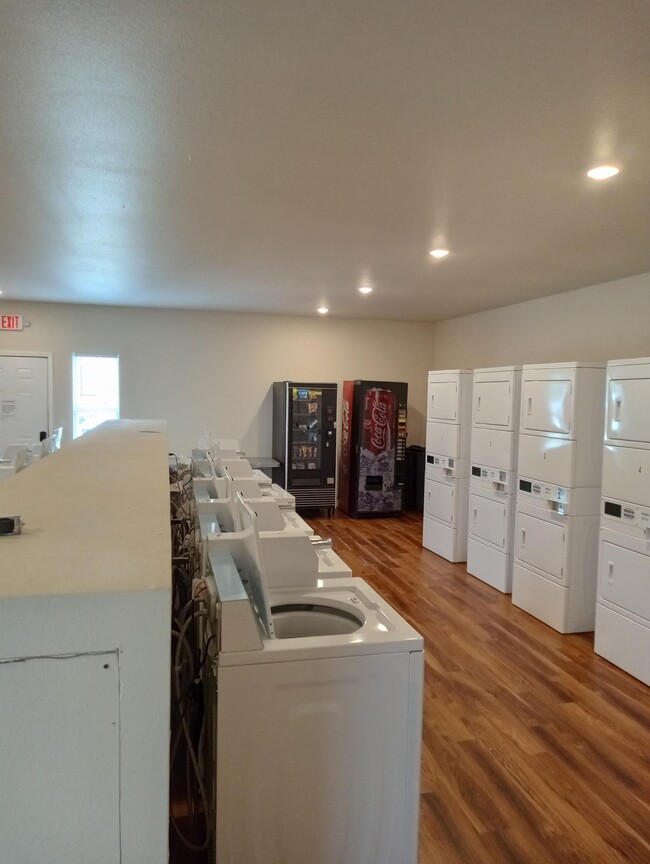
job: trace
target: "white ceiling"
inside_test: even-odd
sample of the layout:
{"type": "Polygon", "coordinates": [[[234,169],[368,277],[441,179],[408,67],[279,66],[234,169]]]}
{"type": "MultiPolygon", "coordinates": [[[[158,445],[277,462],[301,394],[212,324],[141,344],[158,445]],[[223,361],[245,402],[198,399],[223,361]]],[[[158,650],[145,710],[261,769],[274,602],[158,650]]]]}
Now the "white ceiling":
{"type": "Polygon", "coordinates": [[[338,316],[432,321],[650,271],[650,2],[644,0],[107,0],[2,0],[0,7],[0,287],[5,301],[14,299],[310,314],[323,302],[338,316]],[[623,169],[619,177],[601,184],[585,179],[586,168],[599,161],[613,161],[623,169]],[[432,245],[449,247],[453,254],[438,262],[427,254],[432,245]],[[364,298],[355,289],[367,279],[376,290],[364,298]]]}

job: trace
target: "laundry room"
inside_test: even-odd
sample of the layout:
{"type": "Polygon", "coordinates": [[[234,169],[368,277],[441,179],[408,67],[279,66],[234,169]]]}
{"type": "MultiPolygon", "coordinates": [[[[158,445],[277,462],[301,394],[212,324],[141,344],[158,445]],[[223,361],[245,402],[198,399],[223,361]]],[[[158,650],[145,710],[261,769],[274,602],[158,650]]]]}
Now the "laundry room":
{"type": "Polygon", "coordinates": [[[0,8],[0,619],[0,810],[0,860],[9,864],[164,864],[519,864],[650,861],[650,531],[648,382],[650,378],[650,61],[650,9],[638,0],[609,8],[578,0],[551,11],[536,3],[360,0],[356,3],[147,0],[143,3],[24,0],[0,8]]]}

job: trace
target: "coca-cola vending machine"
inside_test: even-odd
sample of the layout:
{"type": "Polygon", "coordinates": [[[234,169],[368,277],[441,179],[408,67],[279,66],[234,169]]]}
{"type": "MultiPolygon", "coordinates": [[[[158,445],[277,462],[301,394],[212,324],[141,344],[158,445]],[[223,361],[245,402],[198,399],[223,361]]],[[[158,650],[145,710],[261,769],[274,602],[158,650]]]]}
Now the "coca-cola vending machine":
{"type": "Polygon", "coordinates": [[[341,448],[339,468],[339,509],[354,517],[393,514],[402,511],[404,494],[407,426],[407,384],[402,382],[358,381],[343,381],[341,448]]]}

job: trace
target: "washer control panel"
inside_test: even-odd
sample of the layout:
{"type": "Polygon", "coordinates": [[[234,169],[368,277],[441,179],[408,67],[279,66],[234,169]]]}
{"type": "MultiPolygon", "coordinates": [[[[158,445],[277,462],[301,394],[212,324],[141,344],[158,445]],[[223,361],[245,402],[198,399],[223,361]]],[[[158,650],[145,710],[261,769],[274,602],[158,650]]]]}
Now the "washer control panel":
{"type": "Polygon", "coordinates": [[[633,529],[633,533],[640,536],[650,538],[650,507],[646,507],[627,502],[623,502],[610,499],[603,499],[602,506],[603,525],[607,524],[611,527],[620,527],[624,526],[629,529],[633,529]]]}
{"type": "Polygon", "coordinates": [[[518,495],[524,493],[525,497],[529,497],[535,499],[540,507],[556,512],[560,515],[567,515],[567,509],[570,502],[570,490],[566,487],[554,485],[531,479],[520,477],[518,481],[518,495]]]}
{"type": "Polygon", "coordinates": [[[472,480],[479,480],[489,485],[493,485],[496,490],[505,492],[510,485],[510,476],[512,472],[504,470],[472,463],[470,471],[470,476],[472,480]]]}

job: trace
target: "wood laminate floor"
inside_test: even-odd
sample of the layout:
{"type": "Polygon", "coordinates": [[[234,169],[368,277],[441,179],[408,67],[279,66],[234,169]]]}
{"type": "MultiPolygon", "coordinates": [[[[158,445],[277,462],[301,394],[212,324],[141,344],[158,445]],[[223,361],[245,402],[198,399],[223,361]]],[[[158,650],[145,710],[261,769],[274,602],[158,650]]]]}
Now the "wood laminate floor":
{"type": "Polygon", "coordinates": [[[593,634],[561,635],[511,604],[511,599],[469,575],[464,564],[453,565],[421,547],[422,517],[408,512],[397,518],[353,520],[346,517],[308,519],[317,533],[332,538],[334,550],[424,636],[426,653],[419,864],[565,864],[613,864],[617,862],[650,863],[650,689],[593,653],[593,634]]]}
{"type": "MultiPolygon", "coordinates": [[[[318,534],[332,538],[334,548],[358,576],[366,580],[425,637],[426,660],[421,791],[419,864],[650,864],[650,689],[593,653],[593,634],[561,635],[511,604],[510,598],[468,575],[464,564],[453,565],[421,547],[422,517],[414,512],[395,518],[354,520],[338,514],[331,518],[306,518],[318,534]]],[[[205,858],[172,850],[171,864],[204,862],[205,858]]]]}

